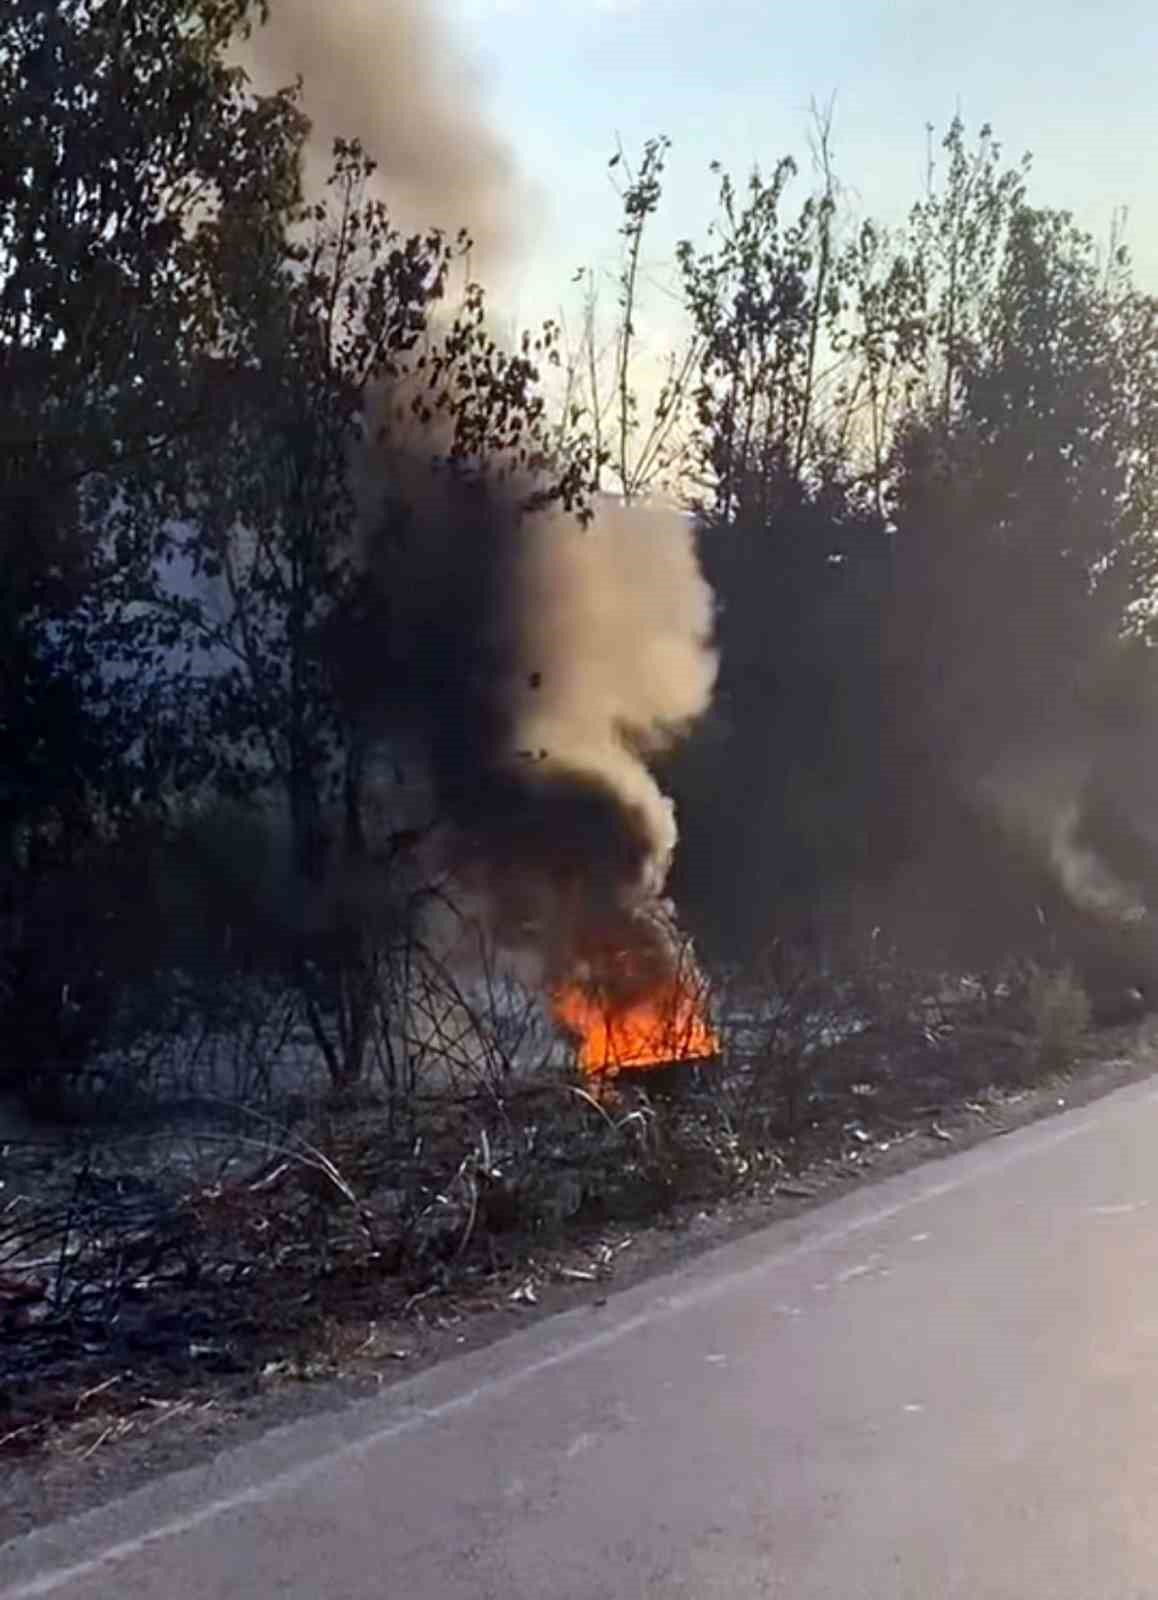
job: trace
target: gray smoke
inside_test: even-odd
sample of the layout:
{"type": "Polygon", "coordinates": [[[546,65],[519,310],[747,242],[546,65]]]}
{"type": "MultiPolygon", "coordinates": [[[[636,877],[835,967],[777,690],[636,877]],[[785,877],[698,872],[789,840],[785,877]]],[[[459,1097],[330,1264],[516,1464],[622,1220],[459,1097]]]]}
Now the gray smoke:
{"type": "Polygon", "coordinates": [[[1092,757],[1086,754],[1053,754],[1047,757],[1023,755],[991,774],[979,787],[983,802],[1014,837],[1024,840],[1047,867],[1073,907],[1108,925],[1126,926],[1146,917],[1145,903],[1137,889],[1121,880],[1091,845],[1082,838],[1083,796],[1091,771],[1092,757]]]}
{"type": "Polygon", "coordinates": [[[649,987],[677,958],[660,900],[677,834],[674,812],[650,765],[707,710],[716,677],[712,594],[699,568],[691,525],[675,511],[601,503],[589,528],[562,511],[525,511],[525,484],[484,480],[428,465],[428,452],[372,440],[358,477],[367,536],[364,558],[387,609],[375,671],[383,696],[379,711],[383,731],[417,756],[432,783],[434,812],[443,824],[444,858],[460,888],[508,950],[533,952],[548,985],[589,969],[626,990],[649,987]]]}
{"type": "Polygon", "coordinates": [[[465,227],[476,243],[472,263],[476,276],[490,277],[509,261],[524,235],[534,205],[509,150],[486,122],[478,83],[431,0],[272,0],[269,19],[240,50],[240,59],[259,90],[269,92],[303,78],[305,111],[313,123],[306,172],[307,186],[316,196],[329,170],[334,138],[358,139],[379,165],[378,190],[397,225],[410,232],[438,227],[452,237],[465,227]]]}
{"type": "MultiPolygon", "coordinates": [[[[628,992],[670,972],[679,954],[660,898],[676,838],[675,816],[649,765],[707,709],[715,678],[712,596],[698,566],[691,527],[678,513],[603,504],[587,530],[565,513],[523,511],[528,484],[440,469],[430,459],[448,440],[412,421],[407,380],[396,380],[366,399],[367,432],[354,472],[374,620],[337,643],[350,708],[424,774],[445,864],[459,893],[507,949],[531,957],[547,985],[588,971],[628,992]]],[[[272,0],[271,20],[246,46],[245,64],[262,90],[304,80],[304,107],[313,124],[308,183],[324,179],[334,136],[358,137],[380,165],[380,189],[395,222],[406,229],[469,229],[484,276],[510,260],[531,208],[509,152],[484,121],[476,86],[431,5],[412,0],[272,0]]]]}

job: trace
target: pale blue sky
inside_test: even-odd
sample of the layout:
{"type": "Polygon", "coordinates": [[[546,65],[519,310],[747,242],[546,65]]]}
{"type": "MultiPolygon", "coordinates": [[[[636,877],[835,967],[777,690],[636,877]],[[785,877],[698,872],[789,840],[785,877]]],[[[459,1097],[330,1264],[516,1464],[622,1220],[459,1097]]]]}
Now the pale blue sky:
{"type": "Polygon", "coordinates": [[[943,128],[958,108],[972,130],[988,119],[1011,159],[1030,148],[1035,156],[1034,192],[1041,202],[1069,206],[1099,236],[1107,235],[1115,208],[1129,207],[1128,238],[1145,284],[1158,290],[1158,4],[1153,0],[1112,0],[1099,6],[1068,0],[942,4],[752,0],[442,0],[454,32],[479,71],[493,122],[515,148],[526,175],[547,198],[518,286],[517,314],[535,316],[563,295],[568,269],[610,256],[617,214],[605,167],[618,132],[633,150],[651,133],[667,132],[673,140],[667,213],[654,247],[701,227],[710,215],[714,183],[705,168],[717,156],[741,178],[756,159],[768,167],[784,152],[807,158],[808,101],[836,96],[835,142],[840,175],[861,205],[880,217],[897,216],[915,196],[923,171],[926,121],[943,128]]]}

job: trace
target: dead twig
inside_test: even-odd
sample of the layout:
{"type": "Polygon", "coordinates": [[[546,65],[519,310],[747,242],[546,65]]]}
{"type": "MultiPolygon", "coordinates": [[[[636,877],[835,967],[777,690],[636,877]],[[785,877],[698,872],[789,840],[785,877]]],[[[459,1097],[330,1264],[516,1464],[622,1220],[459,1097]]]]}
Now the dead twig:
{"type": "Polygon", "coordinates": [[[74,1410],[79,1412],[88,1402],[105,1393],[123,1381],[124,1374],[117,1373],[102,1382],[83,1392],[76,1399],[74,1410]]]}

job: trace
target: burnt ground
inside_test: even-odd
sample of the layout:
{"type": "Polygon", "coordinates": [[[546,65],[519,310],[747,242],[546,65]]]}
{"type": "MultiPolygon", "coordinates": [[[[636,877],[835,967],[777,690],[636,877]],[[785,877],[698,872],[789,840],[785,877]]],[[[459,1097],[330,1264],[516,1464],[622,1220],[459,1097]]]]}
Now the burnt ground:
{"type": "Polygon", "coordinates": [[[599,1217],[588,1207],[553,1229],[470,1229],[470,1247],[452,1258],[400,1267],[373,1251],[325,1253],[229,1284],[168,1282],[139,1299],[124,1296],[111,1336],[108,1329],[35,1318],[11,1281],[0,1304],[0,1540],[119,1496],[156,1474],[178,1470],[311,1411],[341,1407],[438,1361],[500,1339],[515,1327],[606,1296],[702,1251],[816,1206],[853,1185],[865,1185],[1079,1105],[1153,1073],[1158,1062],[1158,1021],[1098,1032],[1068,1069],[1013,1084],[1005,1067],[986,1085],[983,1065],[974,1070],[970,1087],[928,1098],[929,1076],[911,1078],[910,1093],[875,1104],[864,1083],[850,1084],[852,1096],[767,1153],[708,1183],[677,1177],[642,1194],[620,1191],[599,1217]]]}

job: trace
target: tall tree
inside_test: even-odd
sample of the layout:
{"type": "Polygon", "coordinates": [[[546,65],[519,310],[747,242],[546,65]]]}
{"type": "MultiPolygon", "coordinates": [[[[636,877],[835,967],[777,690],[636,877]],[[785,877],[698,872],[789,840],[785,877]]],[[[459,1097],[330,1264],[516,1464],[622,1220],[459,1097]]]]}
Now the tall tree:
{"type": "Polygon", "coordinates": [[[292,94],[256,99],[226,60],[229,43],[258,10],[245,0],[0,0],[0,93],[5,125],[0,147],[0,562],[0,863],[12,1005],[3,1015],[7,1065],[19,1070],[25,1052],[40,1060],[92,1028],[65,1025],[86,992],[111,981],[121,924],[135,902],[123,886],[110,902],[60,878],[106,844],[113,822],[138,820],[171,764],[146,733],[150,720],[179,732],[182,709],[163,693],[165,652],[176,638],[176,622],[141,606],[169,519],[186,507],[181,453],[214,422],[218,385],[214,257],[233,218],[232,244],[259,256],[297,195],[298,156],[305,129],[292,94]]]}
{"type": "MultiPolygon", "coordinates": [[[[224,247],[216,248],[219,366],[229,380],[219,426],[185,462],[191,515],[171,532],[171,551],[192,574],[191,590],[178,602],[161,590],[154,599],[209,661],[196,673],[214,787],[285,822],[287,957],[334,1080],[348,1084],[361,1073],[376,1004],[386,918],[366,917],[368,877],[381,867],[379,911],[389,908],[392,840],[374,835],[365,815],[375,744],[388,724],[394,672],[403,670],[392,633],[396,601],[366,560],[367,536],[380,528],[387,547],[421,507],[424,474],[490,474],[535,468],[550,444],[538,367],[555,353],[552,326],[508,352],[488,333],[483,291],[466,283],[458,308],[443,309],[452,276],[469,255],[469,239],[400,234],[369,189],[375,168],[356,144],[339,143],[325,196],[292,212],[271,260],[224,247]],[[375,443],[365,432],[379,428],[404,438],[407,456],[394,473],[374,470],[375,443]],[[356,884],[353,897],[334,889],[356,884]]],[[[578,508],[586,475],[579,456],[542,491],[578,508]]]]}
{"type": "Polygon", "coordinates": [[[256,253],[296,192],[298,154],[304,126],[290,94],[257,100],[225,62],[226,46],[255,10],[246,0],[67,0],[52,5],[6,0],[0,7],[0,96],[6,112],[0,155],[0,390],[4,395],[4,448],[0,455],[0,547],[5,577],[0,602],[0,725],[7,742],[24,745],[23,784],[6,789],[7,825],[84,788],[84,760],[112,730],[108,712],[79,740],[76,719],[93,682],[93,606],[104,606],[100,650],[138,667],[160,640],[145,638],[122,606],[153,559],[164,518],[181,508],[180,446],[212,419],[216,378],[210,355],[217,335],[207,243],[220,235],[223,216],[245,217],[245,249],[256,253]]]}

